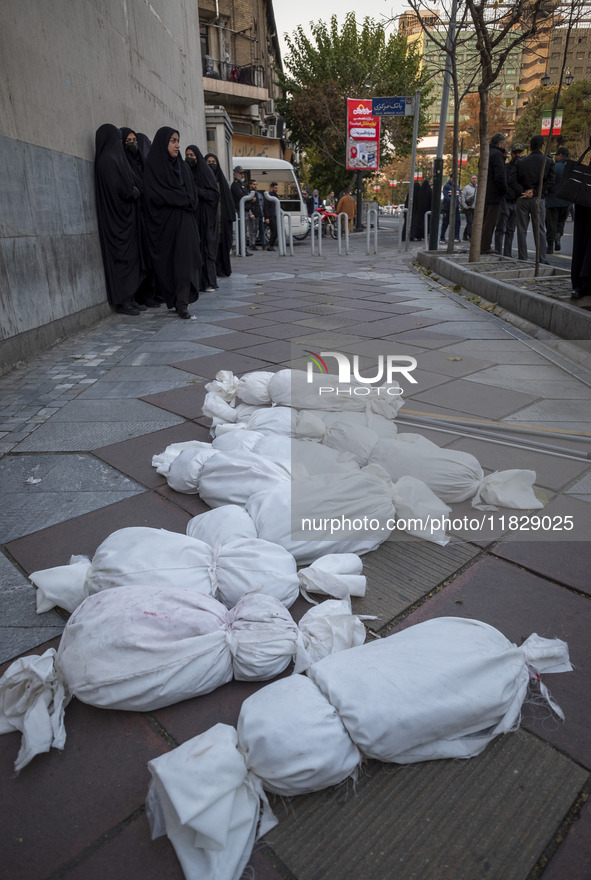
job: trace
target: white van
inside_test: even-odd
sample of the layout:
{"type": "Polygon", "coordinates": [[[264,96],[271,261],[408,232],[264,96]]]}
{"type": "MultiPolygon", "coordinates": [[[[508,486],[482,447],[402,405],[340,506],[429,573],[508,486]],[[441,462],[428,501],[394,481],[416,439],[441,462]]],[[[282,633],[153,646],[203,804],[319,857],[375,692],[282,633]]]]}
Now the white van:
{"type": "Polygon", "coordinates": [[[298,180],[293,165],[285,160],[263,157],[232,157],[233,168],[240,166],[244,168],[246,186],[252,178],[257,181],[257,191],[268,191],[271,182],[276,182],[278,186],[278,196],[280,200],[282,210],[291,215],[292,229],[294,236],[302,236],[306,234],[309,228],[309,219],[306,205],[303,200],[298,180]]]}

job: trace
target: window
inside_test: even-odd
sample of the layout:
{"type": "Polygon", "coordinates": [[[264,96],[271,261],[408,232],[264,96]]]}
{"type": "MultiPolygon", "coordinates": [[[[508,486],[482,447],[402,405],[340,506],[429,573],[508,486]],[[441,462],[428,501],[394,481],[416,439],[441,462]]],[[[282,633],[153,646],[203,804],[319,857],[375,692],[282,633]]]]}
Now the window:
{"type": "Polygon", "coordinates": [[[209,48],[209,41],[208,28],[206,24],[200,21],[200,32],[201,54],[202,60],[206,55],[210,55],[209,48]]]}

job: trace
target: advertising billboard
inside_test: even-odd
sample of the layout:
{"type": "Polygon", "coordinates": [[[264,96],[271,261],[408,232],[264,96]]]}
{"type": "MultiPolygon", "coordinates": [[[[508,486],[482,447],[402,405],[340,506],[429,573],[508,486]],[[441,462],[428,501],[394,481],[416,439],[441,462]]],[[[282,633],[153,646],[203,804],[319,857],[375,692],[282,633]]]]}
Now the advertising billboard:
{"type": "Polygon", "coordinates": [[[379,163],[380,118],[372,116],[372,99],[347,99],[347,144],[346,167],[350,170],[378,170],[379,163]]]}

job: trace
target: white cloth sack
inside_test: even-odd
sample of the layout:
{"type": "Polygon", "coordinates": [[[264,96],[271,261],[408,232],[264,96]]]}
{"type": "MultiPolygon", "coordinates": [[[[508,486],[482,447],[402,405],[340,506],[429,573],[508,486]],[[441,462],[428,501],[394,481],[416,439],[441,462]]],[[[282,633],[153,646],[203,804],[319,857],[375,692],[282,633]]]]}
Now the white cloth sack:
{"type": "Polygon", "coordinates": [[[101,708],[149,711],[212,691],[233,678],[240,680],[264,680],[277,676],[294,660],[296,670],[304,670],[319,657],[363,643],[366,634],[362,622],[351,614],[348,601],[329,601],[310,610],[299,627],[281,603],[263,594],[248,594],[231,611],[211,597],[185,588],[130,586],[88,597],[70,617],[62,636],[57,654],[53,649],[43,655],[21,658],[11,665],[0,681],[0,734],[19,730],[24,734],[16,765],[17,772],[37,754],[65,744],[64,709],[72,695],[84,702],[101,708]]]}
{"type": "MultiPolygon", "coordinates": [[[[539,673],[571,670],[566,643],[532,635],[518,648],[492,627],[478,621],[440,617],[377,641],[322,660],[310,667],[308,679],[297,675],[271,683],[244,701],[237,724],[237,739],[219,725],[185,744],[184,752],[178,749],[149,763],[153,776],[161,766],[160,787],[150,791],[148,816],[159,834],[165,826],[186,870],[201,870],[186,876],[203,880],[237,880],[234,865],[245,866],[249,853],[238,854],[242,845],[252,846],[252,838],[241,829],[255,825],[252,811],[249,825],[243,808],[239,815],[233,799],[246,787],[250,793],[264,787],[285,796],[319,790],[354,775],[362,754],[396,762],[473,756],[481,752],[494,737],[517,726],[530,678],[539,681],[539,673]],[[215,813],[215,835],[201,835],[195,817],[209,817],[208,804],[215,813]],[[219,771],[228,761],[235,786],[219,771]],[[217,855],[221,848],[229,853],[227,863],[217,855]],[[220,780],[208,773],[211,765],[219,772],[220,780]],[[222,800],[229,805],[222,818],[220,808],[222,800]],[[168,808],[171,802],[178,806],[174,814],[168,808]],[[242,768],[235,755],[244,755],[242,768]],[[216,859],[215,871],[208,859],[216,859]]],[[[267,804],[263,801],[263,828],[272,827],[267,804]]],[[[562,714],[541,683],[542,694],[561,718],[562,714]]]]}
{"type": "Polygon", "coordinates": [[[392,419],[403,404],[400,385],[396,382],[384,383],[380,386],[363,385],[364,394],[356,393],[360,383],[339,383],[338,375],[309,373],[304,371],[286,369],[273,373],[250,372],[238,380],[228,371],[220,371],[213,382],[205,386],[208,391],[216,393],[229,402],[237,398],[242,401],[265,406],[269,403],[300,409],[373,411],[392,419]],[[338,386],[340,393],[335,392],[338,386]]]}
{"type": "Polygon", "coordinates": [[[382,466],[394,481],[405,475],[414,476],[425,482],[437,496],[447,503],[457,503],[472,498],[473,506],[486,509],[483,505],[497,505],[521,509],[538,509],[544,506],[536,497],[532,488],[536,476],[534,471],[524,470],[507,470],[486,476],[474,455],[462,451],[441,448],[424,437],[413,433],[399,433],[395,438],[378,442],[373,449],[371,461],[382,466]]]}

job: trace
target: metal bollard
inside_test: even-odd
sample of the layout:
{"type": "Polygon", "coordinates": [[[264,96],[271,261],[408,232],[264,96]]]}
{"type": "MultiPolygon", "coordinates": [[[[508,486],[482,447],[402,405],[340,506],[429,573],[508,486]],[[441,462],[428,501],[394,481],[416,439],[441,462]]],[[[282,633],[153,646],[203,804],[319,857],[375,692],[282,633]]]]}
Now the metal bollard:
{"type": "Polygon", "coordinates": [[[338,252],[340,256],[342,253],[342,227],[345,231],[345,254],[349,255],[350,251],[349,246],[349,216],[344,212],[340,212],[337,216],[337,234],[338,252]],[[344,221],[340,221],[342,217],[344,221]]]}
{"type": "Polygon", "coordinates": [[[367,245],[367,254],[373,253],[378,254],[378,230],[377,226],[378,218],[378,213],[376,209],[370,208],[367,212],[367,217],[366,221],[367,225],[366,235],[367,245]],[[375,215],[374,234],[374,251],[371,250],[371,216],[375,215]]]}
{"type": "Polygon", "coordinates": [[[279,253],[282,257],[286,255],[285,235],[281,214],[282,212],[279,198],[270,195],[266,192],[264,192],[264,197],[265,199],[274,203],[274,207],[277,227],[277,240],[279,253]]]}
{"type": "MultiPolygon", "coordinates": [[[[290,255],[294,256],[293,243],[292,218],[290,213],[282,211],[282,224],[287,218],[289,247],[290,255]]],[[[283,224],[284,246],[285,255],[287,255],[287,246],[285,238],[285,227],[283,224]]]]}
{"type": "Polygon", "coordinates": [[[311,219],[311,251],[312,255],[316,255],[315,244],[315,236],[318,235],[318,255],[322,255],[322,219],[319,213],[313,213],[311,219]]]}
{"type": "Polygon", "coordinates": [[[425,213],[424,220],[424,241],[425,239],[427,249],[428,249],[429,235],[429,226],[431,214],[431,209],[425,213]]]}
{"type": "Polygon", "coordinates": [[[237,256],[246,256],[246,230],[245,203],[254,199],[257,193],[250,193],[240,198],[239,211],[238,228],[239,234],[236,240],[237,245],[236,250],[237,256]]]}
{"type": "Polygon", "coordinates": [[[407,214],[407,208],[401,207],[398,213],[398,238],[399,236],[398,249],[400,253],[402,250],[402,237],[403,221],[407,214]]]}

